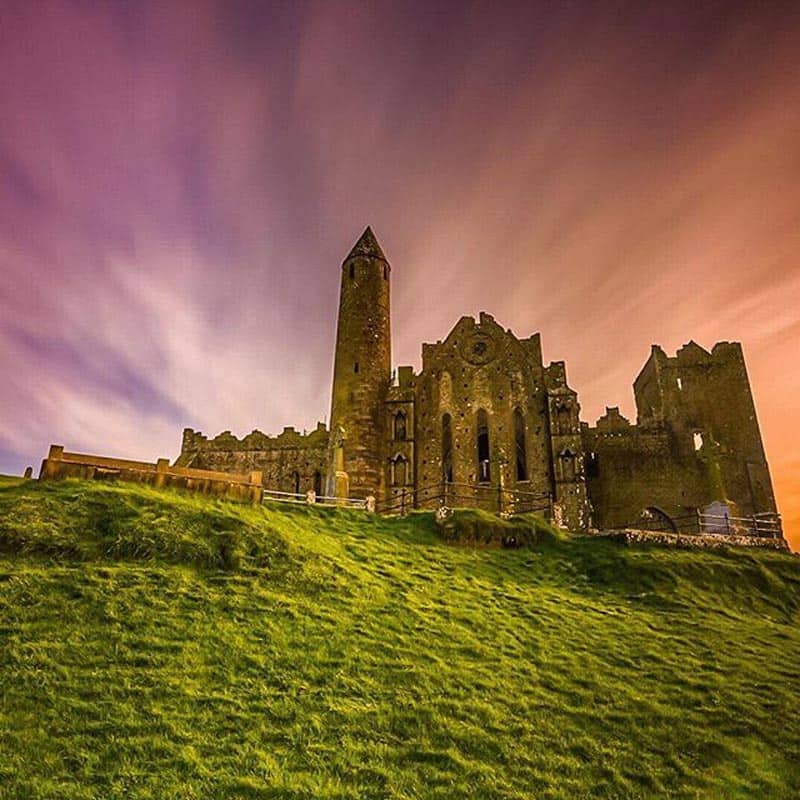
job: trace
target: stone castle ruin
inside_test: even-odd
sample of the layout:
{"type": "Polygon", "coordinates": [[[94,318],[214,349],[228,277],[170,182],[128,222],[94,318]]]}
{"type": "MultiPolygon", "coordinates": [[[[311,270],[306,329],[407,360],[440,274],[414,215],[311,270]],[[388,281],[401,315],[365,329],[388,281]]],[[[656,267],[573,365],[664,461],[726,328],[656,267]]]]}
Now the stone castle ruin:
{"type": "Polygon", "coordinates": [[[637,419],[634,425],[611,406],[593,427],[580,421],[578,395],[569,385],[563,360],[543,365],[539,333],[521,340],[487,313],[461,319],[443,341],[422,345],[422,371],[404,365],[391,372],[390,265],[369,226],[343,261],[329,431],[322,423],[308,435],[288,428],[273,438],[256,430],[239,440],[228,431],[212,439],[186,428],[177,466],[235,473],[262,472],[264,487],[289,493],[365,498],[373,495],[382,509],[468,504],[496,511],[538,510],[572,530],[621,527],[656,518],[675,530],[708,508],[743,518],[778,517],[775,500],[740,343],[719,342],[710,352],[691,341],[671,357],[655,344],[634,385],[637,419]]]}

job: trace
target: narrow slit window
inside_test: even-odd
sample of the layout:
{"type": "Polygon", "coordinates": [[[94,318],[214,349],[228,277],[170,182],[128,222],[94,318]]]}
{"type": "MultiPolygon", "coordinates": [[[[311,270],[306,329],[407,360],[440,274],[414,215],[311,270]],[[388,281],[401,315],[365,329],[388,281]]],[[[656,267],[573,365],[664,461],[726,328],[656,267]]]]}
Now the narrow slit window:
{"type": "Polygon", "coordinates": [[[480,409],[477,414],[477,445],[478,479],[480,483],[489,483],[491,478],[490,471],[490,446],[488,416],[486,410],[480,409]]]}
{"type": "Polygon", "coordinates": [[[407,438],[407,418],[405,412],[399,411],[394,418],[394,439],[401,442],[407,438]]]}
{"type": "Polygon", "coordinates": [[[514,413],[514,428],[515,446],[516,468],[516,478],[518,482],[528,481],[528,477],[526,447],[525,432],[525,421],[521,410],[517,408],[514,413]]]}
{"type": "Polygon", "coordinates": [[[453,470],[452,455],[453,447],[451,414],[447,413],[442,417],[442,460],[443,480],[447,483],[453,483],[453,470]]]}

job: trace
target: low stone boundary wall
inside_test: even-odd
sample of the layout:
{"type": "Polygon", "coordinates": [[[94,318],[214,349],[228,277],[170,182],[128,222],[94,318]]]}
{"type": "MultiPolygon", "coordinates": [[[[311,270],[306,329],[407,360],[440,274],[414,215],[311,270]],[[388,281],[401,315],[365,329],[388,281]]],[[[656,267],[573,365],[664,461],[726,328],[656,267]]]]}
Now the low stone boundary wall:
{"type": "Polygon", "coordinates": [[[51,445],[48,456],[42,463],[39,480],[58,480],[67,478],[119,480],[146,484],[158,487],[178,488],[225,498],[255,503],[261,503],[263,492],[261,471],[254,471],[244,475],[182,467],[170,466],[168,459],[160,459],[154,463],[75,453],[65,452],[63,446],[51,445]]]}
{"type": "Polygon", "coordinates": [[[684,548],[702,548],[709,549],[732,546],[758,547],[789,551],[788,544],[783,537],[769,537],[749,535],[723,534],[695,534],[649,531],[634,529],[615,529],[599,531],[588,535],[600,536],[629,544],[638,543],[645,543],[684,548]]]}

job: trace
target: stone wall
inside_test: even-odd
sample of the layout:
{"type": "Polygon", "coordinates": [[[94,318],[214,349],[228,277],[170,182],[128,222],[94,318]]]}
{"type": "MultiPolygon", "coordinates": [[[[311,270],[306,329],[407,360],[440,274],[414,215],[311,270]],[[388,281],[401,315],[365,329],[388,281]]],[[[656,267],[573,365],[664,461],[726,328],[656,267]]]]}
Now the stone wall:
{"type": "Polygon", "coordinates": [[[241,473],[257,470],[262,473],[264,487],[271,490],[304,493],[312,489],[319,495],[324,493],[327,462],[328,432],[324,424],[319,423],[316,429],[308,434],[302,434],[287,426],[280,435],[272,437],[256,430],[239,440],[227,430],[210,440],[201,433],[188,428],[184,430],[181,454],[176,465],[224,472],[241,473]]]}
{"type": "Polygon", "coordinates": [[[682,548],[714,549],[733,546],[742,547],[758,547],[786,551],[790,550],[786,541],[783,537],[775,538],[741,535],[711,534],[700,535],[696,534],[658,532],[634,529],[620,529],[599,531],[593,535],[611,539],[629,544],[652,544],[682,548]]]}
{"type": "Polygon", "coordinates": [[[691,341],[670,358],[660,347],[653,346],[649,360],[634,384],[639,423],[664,422],[674,433],[679,457],[684,460],[696,451],[715,472],[715,499],[733,501],[742,515],[777,511],[741,345],[734,342],[717,342],[710,352],[691,341]]]}
{"type": "Polygon", "coordinates": [[[587,484],[596,527],[611,527],[633,524],[644,509],[658,509],[673,518],[679,528],[693,524],[692,513],[714,502],[726,502],[742,516],[777,512],[741,347],[738,343],[720,342],[710,352],[691,341],[670,358],[656,344],[633,385],[638,415],[636,426],[620,415],[617,408],[608,408],[595,427],[582,426],[582,443],[587,466],[587,484]]]}
{"type": "Polygon", "coordinates": [[[582,439],[587,471],[587,489],[592,508],[593,523],[597,527],[615,527],[633,524],[645,509],[658,509],[674,519],[679,527],[696,509],[707,505],[711,492],[704,465],[693,453],[682,455],[669,428],[663,424],[644,426],[631,425],[615,408],[609,408],[594,428],[582,425],[582,439]]]}
{"type": "Polygon", "coordinates": [[[51,445],[47,458],[42,462],[39,480],[61,480],[69,478],[88,480],[119,480],[161,487],[178,488],[232,499],[259,503],[262,497],[261,473],[256,471],[242,474],[204,470],[170,465],[167,459],[160,459],[154,463],[67,452],[59,445],[51,445]]]}

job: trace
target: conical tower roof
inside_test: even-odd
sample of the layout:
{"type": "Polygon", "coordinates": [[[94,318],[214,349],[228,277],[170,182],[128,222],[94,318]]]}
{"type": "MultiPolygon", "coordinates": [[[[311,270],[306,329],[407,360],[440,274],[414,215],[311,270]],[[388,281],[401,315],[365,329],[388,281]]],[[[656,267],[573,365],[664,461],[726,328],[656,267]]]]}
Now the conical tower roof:
{"type": "Polygon", "coordinates": [[[370,226],[367,226],[358,240],[353,247],[345,260],[346,261],[354,257],[367,257],[379,259],[388,262],[370,226]]]}

